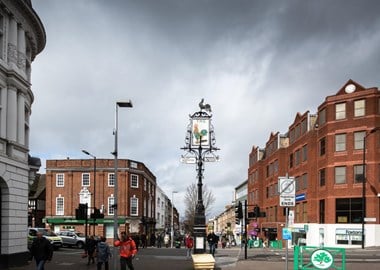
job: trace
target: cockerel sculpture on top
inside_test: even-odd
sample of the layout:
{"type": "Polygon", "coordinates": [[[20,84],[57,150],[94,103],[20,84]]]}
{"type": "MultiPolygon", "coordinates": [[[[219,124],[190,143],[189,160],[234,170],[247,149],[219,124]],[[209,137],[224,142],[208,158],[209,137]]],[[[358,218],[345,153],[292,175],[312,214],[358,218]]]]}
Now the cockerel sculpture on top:
{"type": "Polygon", "coordinates": [[[204,98],[202,98],[201,103],[200,101],[199,106],[201,110],[202,112],[202,110],[207,111],[210,113],[211,113],[211,106],[208,104],[204,104],[204,98]]]}

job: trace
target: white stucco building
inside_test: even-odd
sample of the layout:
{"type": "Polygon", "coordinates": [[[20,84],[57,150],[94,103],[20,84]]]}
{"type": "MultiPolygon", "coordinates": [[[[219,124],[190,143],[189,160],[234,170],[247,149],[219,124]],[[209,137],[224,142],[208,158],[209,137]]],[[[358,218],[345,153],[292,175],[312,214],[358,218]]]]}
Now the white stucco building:
{"type": "Polygon", "coordinates": [[[34,178],[33,173],[39,169],[40,163],[39,158],[30,158],[29,153],[29,120],[31,113],[31,108],[34,98],[31,88],[31,64],[37,55],[45,48],[46,36],[44,28],[39,18],[33,9],[30,0],[2,0],[0,7],[0,214],[1,218],[0,227],[0,270],[12,265],[23,264],[27,258],[27,229],[28,207],[28,186],[30,178],[34,178]]]}
{"type": "Polygon", "coordinates": [[[157,186],[156,189],[156,228],[157,232],[161,232],[165,231],[166,227],[166,223],[167,217],[169,214],[166,207],[168,198],[167,197],[160,187],[157,186]]]}

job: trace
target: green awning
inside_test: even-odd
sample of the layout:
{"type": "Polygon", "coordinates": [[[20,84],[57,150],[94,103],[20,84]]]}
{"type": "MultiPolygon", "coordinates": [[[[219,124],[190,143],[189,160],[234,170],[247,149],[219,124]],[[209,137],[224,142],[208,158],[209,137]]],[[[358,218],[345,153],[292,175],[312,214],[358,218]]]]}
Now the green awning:
{"type": "MultiPolygon", "coordinates": [[[[85,220],[81,220],[66,218],[46,218],[46,223],[57,224],[84,224],[85,222],[85,220]]],[[[113,224],[115,220],[111,219],[96,219],[95,222],[97,224],[113,224]]],[[[118,224],[125,224],[125,219],[123,218],[119,218],[118,220],[118,224]]],[[[92,219],[88,219],[87,222],[89,224],[93,224],[94,222],[94,220],[92,219]]]]}

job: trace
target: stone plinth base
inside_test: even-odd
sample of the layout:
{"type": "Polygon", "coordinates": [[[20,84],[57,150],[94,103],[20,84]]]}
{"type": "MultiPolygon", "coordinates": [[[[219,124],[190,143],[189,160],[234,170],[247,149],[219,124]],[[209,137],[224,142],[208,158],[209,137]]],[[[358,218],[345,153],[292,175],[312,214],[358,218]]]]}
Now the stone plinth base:
{"type": "Polygon", "coordinates": [[[215,266],[215,261],[214,257],[210,254],[192,254],[192,258],[194,267],[194,270],[213,270],[215,266]]]}

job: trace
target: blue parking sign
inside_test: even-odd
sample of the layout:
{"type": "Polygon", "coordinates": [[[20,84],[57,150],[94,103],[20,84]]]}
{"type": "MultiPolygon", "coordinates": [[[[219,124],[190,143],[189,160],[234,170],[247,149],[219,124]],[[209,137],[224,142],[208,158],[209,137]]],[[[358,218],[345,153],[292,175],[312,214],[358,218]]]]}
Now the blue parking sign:
{"type": "Polygon", "coordinates": [[[292,238],[291,230],[288,228],[283,228],[282,231],[282,235],[284,240],[291,240],[292,238]]]}

